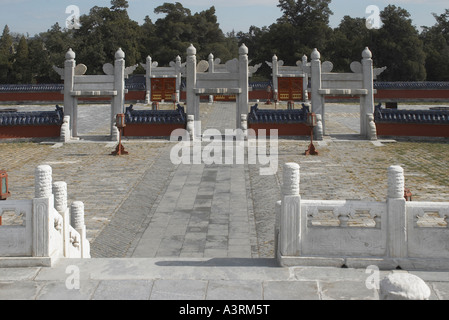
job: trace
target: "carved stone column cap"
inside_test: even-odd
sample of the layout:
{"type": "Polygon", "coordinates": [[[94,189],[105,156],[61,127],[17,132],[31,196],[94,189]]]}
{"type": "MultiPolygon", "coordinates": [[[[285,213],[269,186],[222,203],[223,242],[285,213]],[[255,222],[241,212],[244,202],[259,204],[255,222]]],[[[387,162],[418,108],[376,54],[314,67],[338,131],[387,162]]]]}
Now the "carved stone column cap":
{"type": "Polygon", "coordinates": [[[286,163],[284,164],[283,173],[283,177],[282,194],[285,195],[299,195],[300,187],[299,188],[300,180],[300,168],[299,164],[291,162],[292,163],[286,163]]]}
{"type": "Polygon", "coordinates": [[[393,165],[388,168],[388,198],[393,198],[397,199],[405,197],[404,196],[404,171],[402,167],[397,165],[393,165]]]}
{"type": "Polygon", "coordinates": [[[365,59],[371,59],[372,57],[372,53],[367,46],[362,53],[362,58],[365,59]]]}
{"type": "Polygon", "coordinates": [[[80,201],[76,201],[72,203],[71,208],[71,224],[74,229],[82,229],[84,226],[84,203],[80,201]]]}
{"type": "Polygon", "coordinates": [[[239,49],[239,55],[247,55],[248,53],[248,49],[246,45],[244,44],[242,44],[239,49]]]}
{"type": "Polygon", "coordinates": [[[52,168],[48,165],[39,165],[35,170],[35,197],[38,198],[47,198],[51,196],[53,194],[52,189],[52,168]]]}
{"type": "Polygon", "coordinates": [[[187,50],[187,55],[191,56],[196,55],[196,48],[192,45],[194,44],[190,44],[190,45],[187,50]]]}
{"type": "Polygon", "coordinates": [[[62,181],[58,181],[53,183],[53,191],[55,202],[55,209],[59,212],[60,212],[64,211],[67,207],[67,183],[62,181]]]}
{"type": "Polygon", "coordinates": [[[118,60],[123,59],[125,58],[125,54],[121,48],[119,48],[115,54],[115,59],[118,60]]]}
{"type": "Polygon", "coordinates": [[[73,48],[69,48],[69,50],[67,52],[65,56],[66,60],[74,60],[76,56],[75,52],[71,49],[73,48]]]}
{"type": "Polygon", "coordinates": [[[311,59],[314,60],[319,60],[321,58],[321,54],[320,53],[317,49],[318,48],[314,48],[314,49],[311,54],[311,59]]]}

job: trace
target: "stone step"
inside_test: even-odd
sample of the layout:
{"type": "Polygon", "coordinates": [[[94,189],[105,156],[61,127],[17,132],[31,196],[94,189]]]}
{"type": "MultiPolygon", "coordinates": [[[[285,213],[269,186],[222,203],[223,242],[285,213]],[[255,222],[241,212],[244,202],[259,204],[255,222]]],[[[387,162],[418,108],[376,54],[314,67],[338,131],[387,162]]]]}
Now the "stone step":
{"type": "MultiPolygon", "coordinates": [[[[406,272],[401,270],[381,271],[376,275],[364,269],[321,267],[297,267],[283,268],[278,266],[275,259],[224,258],[119,258],[67,259],[63,258],[55,262],[53,267],[13,268],[0,268],[0,299],[21,299],[94,300],[121,299],[180,300],[296,300],[338,299],[376,300],[380,297],[372,279],[382,280],[391,273],[406,272]]],[[[430,299],[449,299],[449,272],[416,272],[412,273],[423,279],[432,290],[430,299]]]]}

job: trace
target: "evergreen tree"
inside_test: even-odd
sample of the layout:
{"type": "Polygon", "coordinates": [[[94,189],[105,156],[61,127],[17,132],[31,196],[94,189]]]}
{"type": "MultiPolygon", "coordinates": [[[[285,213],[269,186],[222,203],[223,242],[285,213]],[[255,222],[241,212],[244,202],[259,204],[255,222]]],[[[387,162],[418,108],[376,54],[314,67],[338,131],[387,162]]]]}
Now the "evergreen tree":
{"type": "Polygon", "coordinates": [[[53,71],[52,66],[56,64],[50,60],[50,55],[41,36],[37,36],[28,40],[29,57],[29,61],[31,76],[31,83],[61,83],[62,81],[59,76],[53,71]]]}
{"type": "Polygon", "coordinates": [[[449,9],[446,9],[444,13],[438,16],[437,14],[433,14],[436,20],[436,24],[431,27],[424,27],[421,37],[424,43],[424,49],[426,53],[426,62],[427,80],[432,81],[449,81],[449,9]]]}
{"type": "Polygon", "coordinates": [[[191,23],[192,19],[191,11],[188,9],[183,7],[181,3],[177,2],[175,3],[165,3],[162,5],[155,8],[154,11],[157,14],[165,14],[164,18],[159,19],[155,22],[156,32],[156,40],[152,51],[154,52],[153,59],[157,61],[162,65],[167,65],[169,62],[174,60],[177,55],[184,56],[187,48],[191,43],[199,49],[197,44],[192,37],[192,29],[193,27],[191,23]]]}
{"type": "Polygon", "coordinates": [[[373,30],[373,44],[370,49],[373,53],[375,64],[382,66],[387,66],[387,70],[379,78],[385,81],[422,81],[426,79],[425,58],[423,43],[415,26],[413,26],[410,17],[410,13],[404,9],[393,5],[388,5],[381,13],[382,27],[378,30],[373,30]]]}
{"type": "MultiPolygon", "coordinates": [[[[80,17],[81,29],[63,29],[56,23],[46,32],[32,38],[20,35],[12,35],[6,25],[0,38],[0,83],[61,82],[60,77],[52,70],[51,65],[63,66],[67,49],[72,48],[77,54],[77,62],[87,65],[89,74],[103,74],[102,66],[106,63],[114,63],[116,49],[122,48],[126,55],[127,66],[143,62],[149,54],[162,67],[180,55],[184,61],[187,47],[192,43],[197,49],[197,59],[207,59],[210,52],[224,62],[238,56],[238,47],[244,42],[249,49],[252,63],[263,63],[256,76],[270,78],[271,70],[264,62],[270,60],[275,53],[287,65],[294,65],[305,53],[308,57],[315,47],[321,52],[323,61],[328,59],[334,63],[334,71],[348,72],[351,61],[362,59],[360,55],[366,45],[373,53],[375,65],[388,67],[379,80],[400,81],[425,81],[427,69],[427,80],[449,81],[449,8],[441,15],[434,14],[437,23],[431,27],[425,27],[421,35],[413,24],[409,12],[393,5],[388,6],[381,12],[382,26],[379,30],[370,30],[366,28],[364,19],[345,16],[338,27],[333,30],[329,26],[329,18],[332,13],[329,7],[331,0],[279,0],[278,6],[282,12],[281,17],[271,25],[262,27],[251,26],[248,32],[232,32],[225,36],[220,28],[214,7],[195,13],[178,2],[162,4],[153,10],[162,17],[153,22],[147,15],[141,25],[129,18],[127,10],[130,4],[125,0],[111,0],[109,8],[94,6],[89,13],[80,17]]],[[[136,72],[144,72],[141,68],[136,72]]]]}
{"type": "Polygon", "coordinates": [[[120,10],[124,10],[128,8],[129,6],[128,1],[126,0],[111,0],[111,10],[117,11],[120,10]]]}
{"type": "Polygon", "coordinates": [[[141,61],[139,40],[140,38],[140,27],[137,22],[130,19],[127,12],[128,2],[120,0],[111,0],[111,8],[94,6],[87,15],[80,16],[81,27],[73,33],[74,44],[73,49],[77,55],[77,61],[88,66],[88,72],[94,74],[103,74],[102,67],[105,63],[112,63],[115,59],[115,53],[120,47],[125,52],[126,56],[127,65],[134,65],[141,61]]]}
{"type": "Polygon", "coordinates": [[[155,35],[151,50],[153,59],[158,61],[162,65],[166,65],[178,55],[185,58],[186,50],[191,43],[197,48],[197,55],[199,59],[207,59],[209,54],[213,53],[216,58],[220,58],[223,62],[237,56],[239,50],[236,46],[235,39],[227,39],[219,27],[215,13],[215,7],[211,7],[207,10],[197,13],[193,15],[189,9],[183,7],[181,3],[178,2],[174,3],[166,3],[155,8],[154,12],[158,14],[165,14],[165,17],[157,20],[154,25],[155,29],[155,35]]]}
{"type": "MultiPolygon", "coordinates": [[[[278,19],[278,24],[283,24],[287,23],[294,27],[289,35],[291,40],[289,43],[291,52],[302,52],[298,55],[310,54],[315,47],[325,54],[327,39],[331,36],[332,30],[329,25],[329,18],[333,13],[329,6],[332,0],[279,0],[278,6],[283,12],[282,18],[278,19]]],[[[284,26],[281,30],[285,30],[284,26]]]]}
{"type": "Polygon", "coordinates": [[[351,62],[361,60],[361,54],[365,47],[367,46],[371,48],[372,42],[371,44],[372,31],[365,27],[365,19],[361,18],[353,18],[349,16],[344,16],[338,27],[333,30],[333,34],[328,43],[328,54],[334,66],[334,72],[349,72],[351,62]]]}
{"type": "Polygon", "coordinates": [[[6,25],[4,28],[2,35],[0,39],[0,83],[6,84],[9,83],[13,59],[13,40],[8,26],[6,25]]]}
{"type": "Polygon", "coordinates": [[[25,84],[30,83],[32,79],[31,68],[29,57],[29,52],[27,40],[23,35],[18,44],[13,65],[13,71],[12,78],[15,83],[25,84]]]}

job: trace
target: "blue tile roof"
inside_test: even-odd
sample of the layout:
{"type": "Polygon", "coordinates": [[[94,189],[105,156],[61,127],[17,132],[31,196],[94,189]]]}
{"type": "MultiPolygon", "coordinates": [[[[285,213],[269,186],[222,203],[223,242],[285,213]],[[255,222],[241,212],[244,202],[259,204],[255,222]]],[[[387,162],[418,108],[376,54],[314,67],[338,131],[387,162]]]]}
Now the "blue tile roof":
{"type": "Polygon", "coordinates": [[[258,103],[252,107],[248,116],[248,123],[305,123],[307,120],[307,113],[309,112],[309,108],[303,104],[301,109],[284,110],[264,109],[258,109],[258,103]]]}
{"type": "Polygon", "coordinates": [[[449,111],[439,110],[408,110],[386,109],[382,108],[380,104],[375,107],[374,117],[376,123],[409,123],[432,124],[449,124],[449,111]]]}
{"type": "Polygon", "coordinates": [[[21,112],[0,112],[0,126],[16,126],[31,125],[35,126],[44,125],[62,125],[64,116],[63,108],[56,106],[56,111],[43,111],[21,112]]]}
{"type": "Polygon", "coordinates": [[[125,117],[125,124],[171,124],[186,123],[186,114],[183,108],[179,103],[176,110],[134,110],[132,105],[126,108],[125,117]]]}

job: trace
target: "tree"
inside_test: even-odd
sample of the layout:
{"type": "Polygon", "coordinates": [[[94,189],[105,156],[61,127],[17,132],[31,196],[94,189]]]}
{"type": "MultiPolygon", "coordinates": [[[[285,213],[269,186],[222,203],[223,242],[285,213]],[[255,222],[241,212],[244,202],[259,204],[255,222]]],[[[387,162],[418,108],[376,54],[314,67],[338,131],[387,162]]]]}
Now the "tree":
{"type": "Polygon", "coordinates": [[[128,1],[124,0],[111,0],[111,10],[116,11],[122,10],[126,10],[129,6],[128,1]]]}
{"type": "Polygon", "coordinates": [[[73,31],[73,49],[77,55],[77,60],[89,67],[88,72],[95,74],[103,74],[102,67],[105,63],[112,63],[115,58],[115,53],[120,47],[126,54],[126,60],[128,65],[134,65],[141,61],[140,48],[139,42],[140,36],[140,27],[137,22],[130,19],[126,10],[128,6],[127,1],[111,0],[111,8],[94,6],[90,11],[88,15],[84,15],[80,17],[81,28],[73,31]]]}
{"type": "Polygon", "coordinates": [[[15,58],[13,64],[13,69],[12,78],[14,83],[18,83],[23,84],[31,83],[32,78],[31,67],[29,57],[29,52],[27,40],[23,35],[18,44],[16,52],[14,56],[15,58]]]}
{"type": "Polygon", "coordinates": [[[198,46],[197,51],[197,55],[206,59],[210,53],[213,53],[215,57],[219,58],[224,62],[237,56],[238,52],[238,49],[235,42],[228,41],[219,26],[215,12],[215,7],[213,6],[208,9],[193,15],[191,23],[192,25],[192,33],[191,38],[198,46]]]}
{"type": "Polygon", "coordinates": [[[371,49],[376,64],[382,66],[387,66],[387,70],[381,75],[381,79],[387,81],[422,81],[426,79],[425,58],[425,53],[423,47],[423,43],[416,28],[412,24],[409,13],[405,9],[392,5],[388,5],[380,14],[383,25],[379,30],[373,30],[373,42],[371,49]]]}
{"type": "Polygon", "coordinates": [[[153,48],[153,44],[157,43],[156,32],[156,28],[149,16],[145,16],[144,22],[140,28],[140,32],[139,49],[141,58],[145,60],[148,55],[152,56],[151,55],[155,53],[150,51],[155,48],[153,48]]]}
{"type": "Polygon", "coordinates": [[[162,65],[167,65],[169,62],[174,60],[177,55],[183,55],[186,51],[187,47],[192,43],[197,46],[197,45],[192,37],[192,24],[191,11],[188,9],[183,7],[181,3],[177,2],[175,3],[165,3],[162,5],[155,8],[154,11],[157,14],[165,14],[164,18],[159,19],[155,22],[156,32],[156,40],[153,48],[152,49],[153,54],[152,55],[153,59],[158,61],[162,65]]]}
{"type": "Polygon", "coordinates": [[[296,32],[292,35],[297,39],[291,46],[291,52],[299,51],[309,54],[315,48],[323,52],[327,51],[326,44],[333,30],[329,26],[329,18],[333,13],[329,7],[331,0],[279,0],[278,7],[282,9],[283,14],[281,18],[278,19],[278,24],[291,24],[294,28],[296,32]]]}
{"type": "Polygon", "coordinates": [[[0,39],[0,83],[4,83],[4,84],[9,82],[13,59],[13,40],[10,34],[9,26],[8,28],[7,24],[4,28],[2,35],[0,39]]]}
{"type": "Polygon", "coordinates": [[[365,25],[365,19],[361,18],[353,18],[349,16],[344,16],[338,27],[333,30],[332,36],[328,41],[328,53],[334,66],[334,72],[349,72],[350,63],[354,61],[360,61],[362,52],[366,46],[371,47],[371,41],[372,33],[365,25]]]}
{"type": "MultiPolygon", "coordinates": [[[[155,8],[154,12],[158,14],[165,13],[165,17],[157,20],[154,25],[155,29],[155,34],[154,41],[151,48],[152,53],[150,55],[162,65],[166,65],[178,55],[185,57],[186,50],[191,43],[196,47],[198,59],[207,59],[209,54],[213,53],[215,57],[225,61],[237,56],[238,49],[234,38],[226,38],[219,26],[215,12],[215,6],[193,15],[189,9],[183,7],[181,3],[177,2],[175,3],[166,3],[155,8]]],[[[147,28],[151,27],[148,20],[147,28]]]]}
{"type": "Polygon", "coordinates": [[[426,55],[426,62],[425,62],[427,74],[427,80],[434,81],[449,81],[449,9],[446,9],[444,13],[438,16],[437,14],[433,14],[436,20],[436,24],[431,27],[425,27],[421,34],[421,38],[423,42],[426,55]]]}
{"type": "Polygon", "coordinates": [[[28,40],[29,57],[29,61],[31,76],[31,83],[58,83],[62,82],[59,76],[53,71],[52,67],[55,63],[50,60],[50,55],[41,36],[36,36],[28,40]]]}

